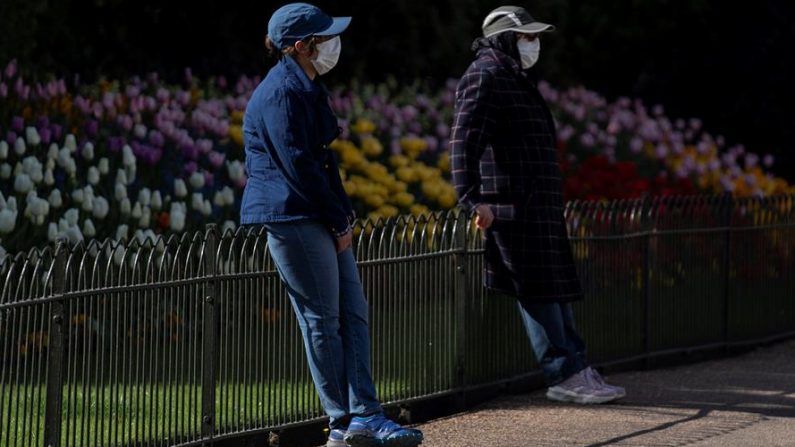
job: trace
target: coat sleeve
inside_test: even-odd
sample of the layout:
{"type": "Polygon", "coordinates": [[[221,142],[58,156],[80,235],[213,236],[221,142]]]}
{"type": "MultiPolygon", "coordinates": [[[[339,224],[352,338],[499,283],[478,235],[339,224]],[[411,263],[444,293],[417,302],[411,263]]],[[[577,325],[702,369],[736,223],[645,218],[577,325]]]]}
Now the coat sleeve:
{"type": "Polygon", "coordinates": [[[287,88],[274,92],[274,99],[265,109],[263,116],[263,123],[276,151],[276,161],[291,189],[320,211],[321,220],[336,238],[351,230],[345,204],[333,191],[321,161],[312,151],[318,149],[311,146],[305,127],[311,122],[308,107],[303,99],[287,88]]]}
{"type": "Polygon", "coordinates": [[[493,74],[483,70],[470,70],[464,74],[457,87],[454,120],[451,136],[451,163],[453,184],[459,197],[459,203],[469,210],[481,202],[480,191],[481,181],[480,168],[480,160],[487,146],[490,142],[495,122],[495,106],[493,102],[493,74]]]}

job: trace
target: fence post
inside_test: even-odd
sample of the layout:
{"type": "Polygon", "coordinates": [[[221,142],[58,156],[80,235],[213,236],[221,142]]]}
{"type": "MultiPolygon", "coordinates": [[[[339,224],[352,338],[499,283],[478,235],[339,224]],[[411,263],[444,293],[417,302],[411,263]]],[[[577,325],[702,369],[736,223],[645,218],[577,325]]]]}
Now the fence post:
{"type": "MultiPolygon", "coordinates": [[[[46,401],[44,425],[45,429],[44,438],[44,445],[48,447],[59,447],[61,443],[63,393],[64,373],[64,356],[65,316],[64,301],[60,299],[52,301],[50,315],[50,329],[48,339],[48,364],[46,394],[46,401]]],[[[57,243],[54,262],[52,268],[52,289],[53,295],[62,295],[65,291],[65,272],[68,250],[65,239],[60,239],[57,243]]]]}
{"type": "Polygon", "coordinates": [[[203,325],[202,344],[203,348],[202,365],[202,420],[201,429],[202,439],[206,440],[204,446],[211,445],[215,430],[216,392],[216,381],[219,361],[217,345],[218,341],[218,304],[216,283],[217,279],[217,268],[216,255],[218,243],[218,233],[216,224],[209,224],[205,233],[204,250],[205,272],[205,293],[203,307],[203,325]]]}
{"type": "Polygon", "coordinates": [[[470,298],[467,277],[467,255],[468,217],[467,212],[461,210],[456,217],[456,222],[454,228],[455,254],[455,290],[456,364],[456,373],[455,384],[458,391],[457,396],[457,404],[460,410],[466,407],[465,387],[466,383],[466,364],[467,311],[470,298]]]}
{"type": "Polygon", "coordinates": [[[644,356],[643,364],[645,368],[650,368],[651,336],[651,321],[652,317],[651,294],[651,288],[650,284],[651,276],[651,236],[653,229],[651,215],[653,211],[651,202],[648,195],[644,194],[641,204],[641,227],[643,234],[643,269],[642,273],[643,309],[642,323],[643,333],[643,350],[644,356]]]}
{"type": "Polygon", "coordinates": [[[725,227],[724,244],[724,260],[723,264],[724,276],[723,280],[724,284],[723,297],[723,332],[722,337],[726,351],[728,347],[730,328],[730,280],[731,258],[731,234],[732,220],[734,209],[734,200],[731,193],[724,193],[725,211],[724,219],[723,223],[725,227]]]}

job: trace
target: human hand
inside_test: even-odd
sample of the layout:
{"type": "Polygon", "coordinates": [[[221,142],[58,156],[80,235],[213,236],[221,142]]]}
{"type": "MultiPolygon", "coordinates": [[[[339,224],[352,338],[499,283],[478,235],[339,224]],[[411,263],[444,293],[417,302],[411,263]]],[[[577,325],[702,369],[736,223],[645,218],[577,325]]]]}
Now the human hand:
{"type": "Polygon", "coordinates": [[[485,204],[481,204],[475,207],[476,218],[475,222],[477,227],[482,230],[486,230],[492,225],[494,218],[493,212],[489,206],[485,204]]]}
{"type": "Polygon", "coordinates": [[[352,246],[352,230],[350,230],[343,235],[336,238],[335,242],[337,253],[341,253],[352,246]]]}

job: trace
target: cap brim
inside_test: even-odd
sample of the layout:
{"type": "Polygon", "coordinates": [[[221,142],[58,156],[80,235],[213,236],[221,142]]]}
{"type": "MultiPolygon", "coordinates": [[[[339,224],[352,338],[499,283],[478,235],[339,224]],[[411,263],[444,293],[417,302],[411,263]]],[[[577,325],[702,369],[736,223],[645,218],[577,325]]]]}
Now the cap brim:
{"type": "Polygon", "coordinates": [[[555,30],[555,26],[553,25],[540,22],[534,22],[529,24],[518,27],[513,29],[515,31],[530,33],[550,32],[555,30]]]}
{"type": "Polygon", "coordinates": [[[338,35],[345,31],[348,27],[351,21],[351,17],[332,17],[333,21],[330,27],[320,32],[313,33],[313,35],[320,36],[331,36],[338,35]]]}

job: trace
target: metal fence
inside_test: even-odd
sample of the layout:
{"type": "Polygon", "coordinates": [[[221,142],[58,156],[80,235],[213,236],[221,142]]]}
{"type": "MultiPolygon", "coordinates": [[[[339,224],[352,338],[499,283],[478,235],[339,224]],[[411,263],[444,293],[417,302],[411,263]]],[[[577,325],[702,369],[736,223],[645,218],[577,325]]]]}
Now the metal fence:
{"type": "MultiPolygon", "coordinates": [[[[40,250],[6,258],[0,265],[0,446],[135,446],[196,445],[310,421],[323,416],[305,361],[300,333],[267,250],[265,234],[247,229],[220,235],[213,226],[203,233],[153,241],[107,242],[40,250]]],[[[753,200],[698,196],[614,202],[573,202],[566,207],[570,236],[587,299],[574,309],[594,362],[647,358],[661,353],[790,335],[795,331],[795,195],[753,200]]],[[[420,218],[404,217],[376,223],[358,222],[355,249],[371,311],[373,369],[381,399],[387,402],[415,401],[527,375],[537,368],[512,299],[488,295],[481,286],[482,239],[467,215],[453,212],[420,218]]]]}

